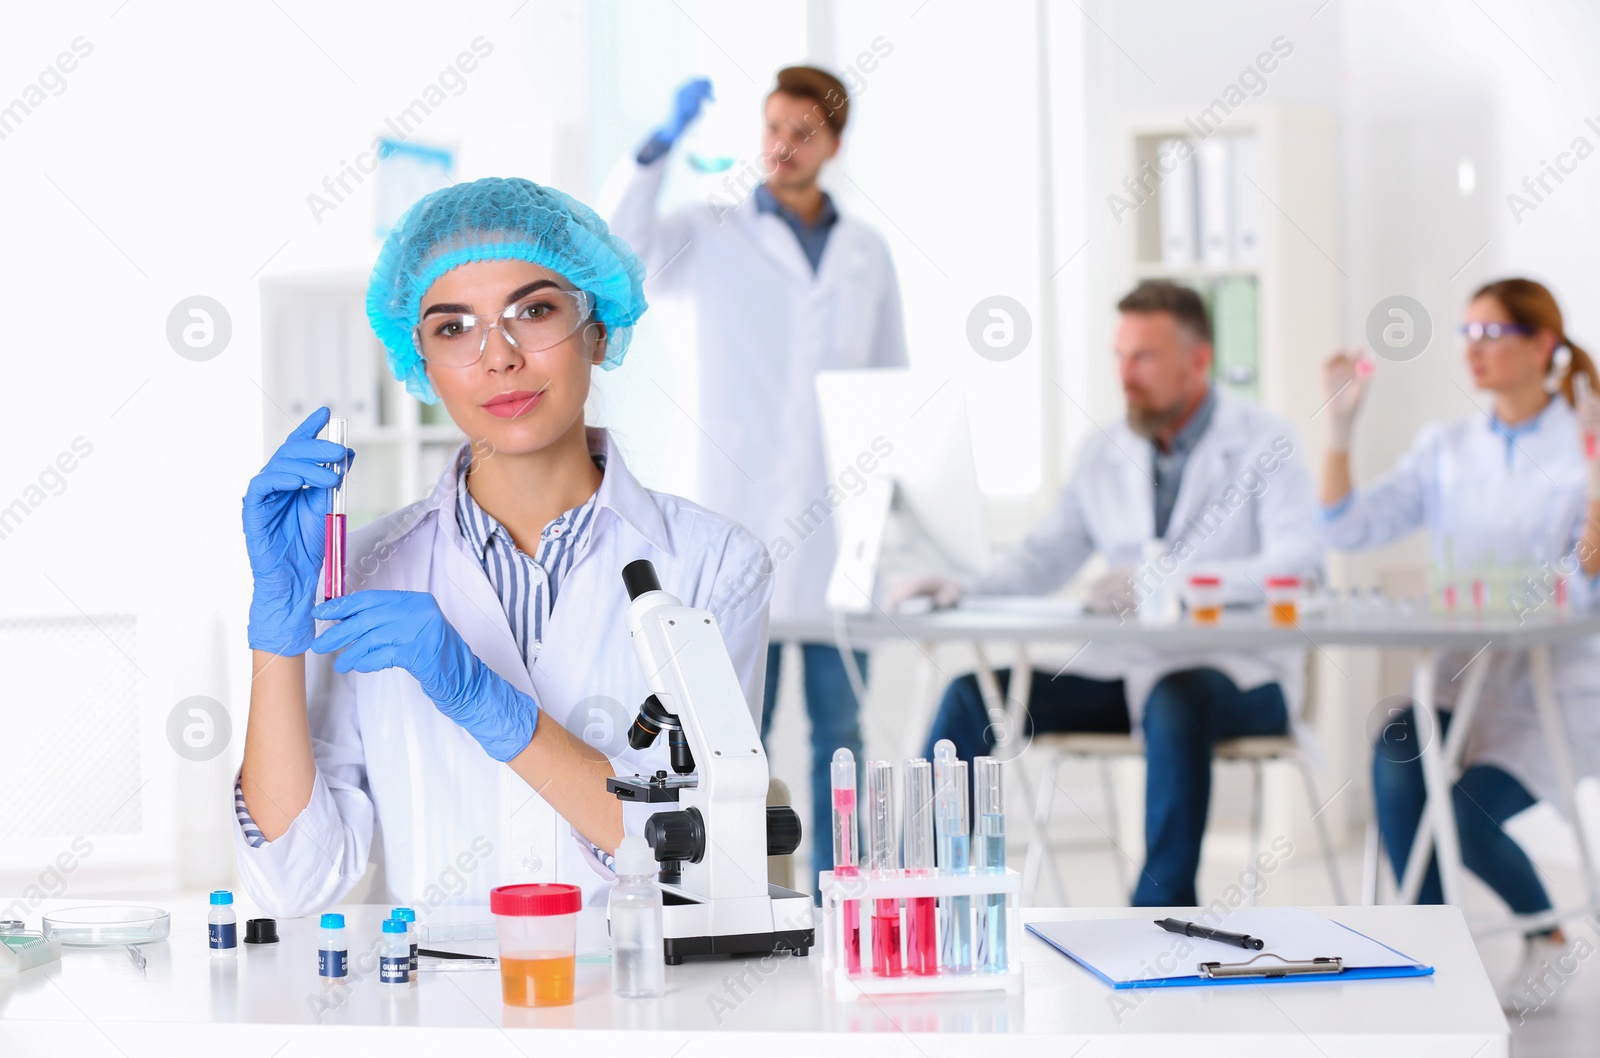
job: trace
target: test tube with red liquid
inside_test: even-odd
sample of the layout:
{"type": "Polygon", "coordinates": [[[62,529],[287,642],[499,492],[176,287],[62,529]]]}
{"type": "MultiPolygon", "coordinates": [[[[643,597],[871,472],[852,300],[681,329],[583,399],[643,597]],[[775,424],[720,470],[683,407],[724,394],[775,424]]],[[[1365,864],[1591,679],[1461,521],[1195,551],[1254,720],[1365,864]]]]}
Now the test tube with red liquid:
{"type": "Polygon", "coordinates": [[[1572,374],[1575,409],[1578,413],[1579,420],[1583,427],[1583,440],[1586,459],[1592,462],[1597,458],[1597,448],[1600,448],[1600,441],[1589,425],[1587,416],[1590,394],[1588,375],[1582,371],[1576,371],[1572,374]]]}
{"type": "MultiPolygon", "coordinates": [[[[869,761],[866,765],[867,800],[867,849],[873,877],[890,878],[898,877],[892,766],[888,761],[869,761]]],[[[901,928],[898,898],[879,898],[874,901],[872,931],[873,974],[884,977],[898,977],[904,973],[901,952],[901,928]]]]}
{"type": "MultiPolygon", "coordinates": [[[[851,750],[841,747],[834,753],[831,770],[833,809],[833,832],[834,874],[836,878],[854,878],[859,876],[858,851],[856,765],[851,750]]],[[[846,972],[858,974],[861,970],[860,923],[860,900],[845,900],[842,905],[846,972]]]]}
{"type": "MultiPolygon", "coordinates": [[[[348,467],[348,459],[338,464],[339,484],[329,489],[329,508],[325,518],[325,554],[323,574],[323,594],[325,599],[341,598],[345,593],[346,514],[345,499],[345,474],[348,467]]],[[[340,417],[331,417],[324,431],[324,439],[344,447],[347,442],[347,419],[340,417]]]]}
{"type": "MultiPolygon", "coordinates": [[[[904,866],[907,877],[929,877],[935,874],[934,839],[934,795],[932,765],[925,758],[914,758],[905,762],[905,815],[902,829],[904,866]]],[[[937,897],[908,897],[906,903],[906,942],[908,970],[914,975],[933,975],[938,973],[937,897]]]]}

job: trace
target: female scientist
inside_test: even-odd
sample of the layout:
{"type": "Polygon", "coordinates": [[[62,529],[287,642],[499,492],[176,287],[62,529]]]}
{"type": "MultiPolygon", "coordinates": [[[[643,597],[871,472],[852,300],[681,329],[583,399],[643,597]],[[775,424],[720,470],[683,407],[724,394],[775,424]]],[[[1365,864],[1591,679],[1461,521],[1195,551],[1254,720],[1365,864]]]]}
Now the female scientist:
{"type": "MultiPolygon", "coordinates": [[[[1494,396],[1492,412],[1425,426],[1399,464],[1363,489],[1353,486],[1348,450],[1353,422],[1370,373],[1352,352],[1336,352],[1324,365],[1330,426],[1322,493],[1324,530],[1331,546],[1351,550],[1377,547],[1426,526],[1436,559],[1461,570],[1487,563],[1526,563],[1565,573],[1574,610],[1600,609],[1594,577],[1600,570],[1600,463],[1586,454],[1579,419],[1592,431],[1593,407],[1576,407],[1574,377],[1581,374],[1596,388],[1596,365],[1564,333],[1561,311],[1547,288],[1526,279],[1507,279],[1484,286],[1471,298],[1461,330],[1473,383],[1494,396]]],[[[1494,655],[1454,796],[1463,861],[1520,916],[1550,911],[1551,900],[1528,856],[1501,825],[1539,800],[1562,806],[1534,704],[1526,654],[1494,655]]],[[[1425,789],[1409,710],[1386,728],[1375,749],[1373,778],[1380,835],[1397,873],[1404,868],[1424,810],[1425,789]]],[[[1600,645],[1586,642],[1558,648],[1552,655],[1556,689],[1579,774],[1600,772],[1600,718],[1590,706],[1600,688],[1600,645]]],[[[1526,987],[1523,978],[1560,954],[1566,940],[1557,928],[1528,934],[1524,963],[1503,998],[1526,987]]],[[[1449,709],[1455,676],[1470,660],[1466,655],[1442,658],[1438,683],[1442,709],[1449,709]]],[[[1420,893],[1423,903],[1443,900],[1436,863],[1432,864],[1420,893]]]]}
{"type": "Polygon", "coordinates": [[[395,375],[423,402],[441,402],[466,439],[429,496],[352,534],[346,554],[350,595],[316,604],[327,497],[347,450],[315,436],[329,417],[322,408],[297,427],[248,487],[242,516],[255,586],[248,625],[254,672],[244,758],[236,786],[236,853],[245,887],[267,913],[286,917],[318,912],[342,899],[376,862],[371,900],[430,908],[444,902],[486,903],[490,887],[516,880],[578,883],[590,898],[611,875],[605,864],[625,833],[640,833],[652,805],[624,805],[604,789],[607,776],[667,768],[665,740],[643,754],[629,749],[625,732],[648,691],[627,632],[622,567],[637,558],[653,561],[664,589],[716,614],[756,722],[762,693],[769,583],[744,576],[763,556],[760,543],[735,524],[684,500],[646,490],[629,474],[612,436],[584,424],[591,369],[620,365],[644,305],[640,261],[592,210],[557,191],[520,179],[486,179],[433,192],[413,206],[386,239],[370,280],[366,309],[395,375]]]}

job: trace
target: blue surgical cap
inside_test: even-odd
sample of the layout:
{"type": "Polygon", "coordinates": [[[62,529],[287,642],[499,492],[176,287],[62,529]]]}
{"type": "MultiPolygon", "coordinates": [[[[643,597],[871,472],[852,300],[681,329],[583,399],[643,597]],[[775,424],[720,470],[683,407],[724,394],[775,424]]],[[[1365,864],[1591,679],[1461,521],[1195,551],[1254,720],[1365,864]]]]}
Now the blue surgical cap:
{"type": "Polygon", "coordinates": [[[633,325],[648,307],[643,294],[644,266],[632,250],[592,209],[562,192],[519,178],[487,178],[434,191],[409,208],[387,237],[372,272],[367,295],[367,317],[386,349],[389,368],[413,396],[429,404],[438,402],[413,337],[423,295],[437,278],[460,265],[481,260],[510,259],[527,261],[558,274],[595,298],[595,315],[606,328],[606,356],[601,366],[610,371],[622,362],[630,343],[633,325]]]}

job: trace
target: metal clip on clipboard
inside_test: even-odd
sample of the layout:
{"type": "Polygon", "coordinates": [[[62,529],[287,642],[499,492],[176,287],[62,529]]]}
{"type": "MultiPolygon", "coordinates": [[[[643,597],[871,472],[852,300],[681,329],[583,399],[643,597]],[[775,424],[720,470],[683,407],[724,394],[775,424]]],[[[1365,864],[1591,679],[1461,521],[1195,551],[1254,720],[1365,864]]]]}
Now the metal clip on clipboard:
{"type": "Polygon", "coordinates": [[[1252,977],[1275,978],[1303,975],[1336,975],[1343,972],[1342,957],[1320,957],[1304,961],[1290,961],[1271,953],[1262,953],[1249,960],[1239,963],[1203,962],[1198,964],[1199,975],[1206,979],[1252,977]],[[1274,960],[1276,962],[1258,965],[1263,960],[1274,960]]]}

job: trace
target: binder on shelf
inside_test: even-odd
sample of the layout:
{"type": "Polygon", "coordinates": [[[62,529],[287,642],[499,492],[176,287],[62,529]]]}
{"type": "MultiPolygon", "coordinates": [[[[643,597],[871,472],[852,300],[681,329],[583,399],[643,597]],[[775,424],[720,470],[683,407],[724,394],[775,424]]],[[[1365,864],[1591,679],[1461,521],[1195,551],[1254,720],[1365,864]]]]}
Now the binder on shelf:
{"type": "Polygon", "coordinates": [[[1232,223],[1233,175],[1231,171],[1231,141],[1237,137],[1217,135],[1203,142],[1198,149],[1197,158],[1200,243],[1200,262],[1207,266],[1224,266],[1231,263],[1233,238],[1232,223]]]}
{"type": "Polygon", "coordinates": [[[1234,392],[1253,398],[1259,397],[1261,359],[1257,280],[1251,276],[1230,276],[1217,279],[1213,286],[1210,306],[1214,328],[1215,376],[1234,392]]]}
{"type": "Polygon", "coordinates": [[[1181,139],[1161,140],[1158,149],[1158,158],[1172,158],[1176,163],[1175,169],[1163,179],[1159,186],[1158,204],[1162,263],[1168,266],[1190,266],[1198,259],[1197,245],[1198,237],[1197,217],[1198,207],[1194,155],[1181,139]]]}
{"type": "Polygon", "coordinates": [[[1244,266],[1254,266],[1260,263],[1261,240],[1262,202],[1259,141],[1254,134],[1242,134],[1233,137],[1231,157],[1232,217],[1233,240],[1232,255],[1234,263],[1244,266]]]}
{"type": "Polygon", "coordinates": [[[1146,916],[1028,923],[1027,930],[1116,989],[1419,977],[1433,974],[1434,969],[1340,923],[1301,908],[1241,908],[1216,921],[1204,920],[1206,925],[1265,939],[1268,948],[1258,955],[1229,944],[1166,932],[1146,916]]]}

